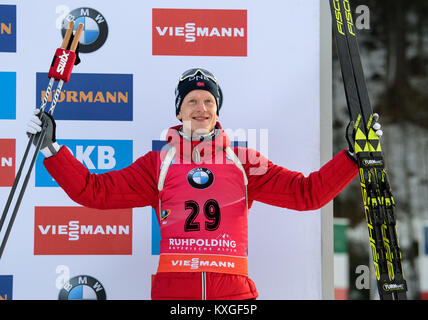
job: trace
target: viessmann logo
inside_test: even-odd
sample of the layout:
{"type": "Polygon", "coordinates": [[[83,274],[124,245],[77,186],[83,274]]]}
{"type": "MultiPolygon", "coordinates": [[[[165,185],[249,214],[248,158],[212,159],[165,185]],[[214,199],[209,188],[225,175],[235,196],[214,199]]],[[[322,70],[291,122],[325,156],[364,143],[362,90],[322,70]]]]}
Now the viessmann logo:
{"type": "Polygon", "coordinates": [[[201,267],[211,267],[222,268],[233,269],[235,268],[235,264],[234,262],[219,260],[220,261],[208,260],[201,260],[201,259],[197,257],[189,260],[176,259],[171,261],[171,265],[175,267],[177,266],[184,267],[188,267],[192,270],[196,270],[200,268],[201,267]]]}
{"type": "Polygon", "coordinates": [[[132,209],[122,209],[102,211],[83,207],[35,207],[35,228],[34,255],[90,254],[107,254],[128,255],[132,254],[132,209]]]}
{"type": "Polygon", "coordinates": [[[153,55],[175,55],[198,56],[247,56],[247,10],[224,10],[202,9],[153,9],[152,14],[152,21],[153,25],[152,36],[152,51],[153,55]]]}

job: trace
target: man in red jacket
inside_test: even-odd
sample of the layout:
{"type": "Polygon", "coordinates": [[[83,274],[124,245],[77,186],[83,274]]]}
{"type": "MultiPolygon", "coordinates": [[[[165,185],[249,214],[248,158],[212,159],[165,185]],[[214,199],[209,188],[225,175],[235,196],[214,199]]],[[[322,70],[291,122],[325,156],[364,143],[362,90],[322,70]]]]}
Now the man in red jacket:
{"type": "MultiPolygon", "coordinates": [[[[126,168],[102,174],[92,174],[65,148],[58,145],[55,138],[55,121],[49,116],[49,128],[41,151],[45,156],[44,165],[55,180],[74,201],[84,206],[101,209],[131,208],[149,206],[155,208],[161,231],[160,255],[157,273],[152,279],[151,299],[255,299],[258,295],[255,285],[248,276],[247,255],[247,214],[254,201],[299,211],[319,209],[333,199],[356,175],[358,170],[355,158],[349,150],[343,150],[319,170],[306,177],[301,173],[294,172],[274,164],[255,150],[241,147],[231,147],[229,139],[218,121],[219,111],[222,104],[222,92],[215,77],[209,71],[200,68],[188,70],[181,76],[176,89],[176,116],[183,124],[168,129],[167,146],[161,151],[150,151],[126,168]]],[[[27,131],[33,134],[40,132],[40,120],[36,111],[27,131]]],[[[377,122],[374,129],[381,129],[377,122]]]]}

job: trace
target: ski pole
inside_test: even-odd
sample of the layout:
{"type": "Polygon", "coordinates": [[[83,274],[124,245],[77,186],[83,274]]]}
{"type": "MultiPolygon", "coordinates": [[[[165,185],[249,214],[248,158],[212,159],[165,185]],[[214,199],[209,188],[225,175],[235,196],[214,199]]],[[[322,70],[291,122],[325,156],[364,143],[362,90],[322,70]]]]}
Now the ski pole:
{"type": "MultiPolygon", "coordinates": [[[[49,74],[49,83],[40,108],[40,118],[42,121],[42,129],[40,133],[36,148],[31,161],[12,214],[10,219],[4,236],[0,246],[0,260],[1,258],[22,200],[33,168],[43,141],[45,137],[48,123],[46,117],[42,114],[45,108],[52,90],[55,80],[59,80],[58,86],[52,101],[49,112],[52,115],[61,92],[63,83],[68,81],[75,61],[75,53],[83,28],[83,24],[79,24],[72,42],[70,48],[69,54],[73,53],[71,60],[60,61],[60,66],[55,63],[57,57],[55,54],[49,74]],[[64,66],[68,67],[66,72],[64,75],[64,66]]],[[[22,160],[20,165],[0,220],[0,232],[3,226],[13,198],[15,194],[25,164],[29,153],[30,148],[34,141],[35,134],[31,134],[22,160]]],[[[71,21],[61,46],[57,51],[62,49],[66,56],[68,50],[66,50],[70,42],[74,27],[74,21],[71,21]]]]}
{"type": "MultiPolygon", "coordinates": [[[[35,135],[31,134],[28,142],[22,159],[20,165],[10,192],[4,209],[2,215],[0,219],[0,231],[1,231],[9,209],[18,184],[22,173],[23,168],[26,162],[30,148],[33,143],[35,135]]],[[[55,81],[55,77],[50,77],[49,83],[45,92],[45,94],[40,107],[40,115],[44,111],[53,87],[55,81]]],[[[71,21],[68,29],[64,37],[61,47],[62,49],[66,49],[71,37],[72,31],[73,31],[75,22],[71,21]]]]}

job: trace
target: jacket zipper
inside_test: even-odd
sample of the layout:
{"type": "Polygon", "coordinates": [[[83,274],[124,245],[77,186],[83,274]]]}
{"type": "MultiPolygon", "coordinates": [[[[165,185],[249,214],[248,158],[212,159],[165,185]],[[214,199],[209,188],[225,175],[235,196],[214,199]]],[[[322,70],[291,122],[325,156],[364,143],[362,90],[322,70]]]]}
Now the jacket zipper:
{"type": "MultiPolygon", "coordinates": [[[[206,300],[206,274],[205,272],[201,272],[201,282],[202,296],[202,300],[206,300]]],[[[193,145],[192,154],[192,161],[195,163],[199,163],[200,161],[200,155],[196,147],[196,145],[193,145]]]]}
{"type": "Polygon", "coordinates": [[[202,272],[202,300],[206,300],[206,272],[202,272]]]}
{"type": "Polygon", "coordinates": [[[192,159],[194,163],[199,164],[201,160],[200,158],[200,154],[197,148],[196,149],[196,145],[193,146],[192,155],[192,159]]]}

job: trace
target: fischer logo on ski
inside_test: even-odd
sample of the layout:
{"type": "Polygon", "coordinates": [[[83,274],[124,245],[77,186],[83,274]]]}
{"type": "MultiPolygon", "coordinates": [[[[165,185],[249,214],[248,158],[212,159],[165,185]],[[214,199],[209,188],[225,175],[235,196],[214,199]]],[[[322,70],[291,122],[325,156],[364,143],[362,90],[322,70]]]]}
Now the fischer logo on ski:
{"type": "Polygon", "coordinates": [[[340,0],[333,0],[333,6],[336,20],[337,26],[337,30],[340,34],[345,35],[344,31],[343,30],[343,21],[340,9],[340,0]]]}
{"type": "MultiPolygon", "coordinates": [[[[345,15],[347,22],[348,30],[351,35],[356,36],[355,30],[355,26],[354,25],[351,11],[350,4],[348,0],[344,0],[343,3],[345,11],[345,15]]],[[[340,8],[339,9],[340,11],[340,8]]]]}

